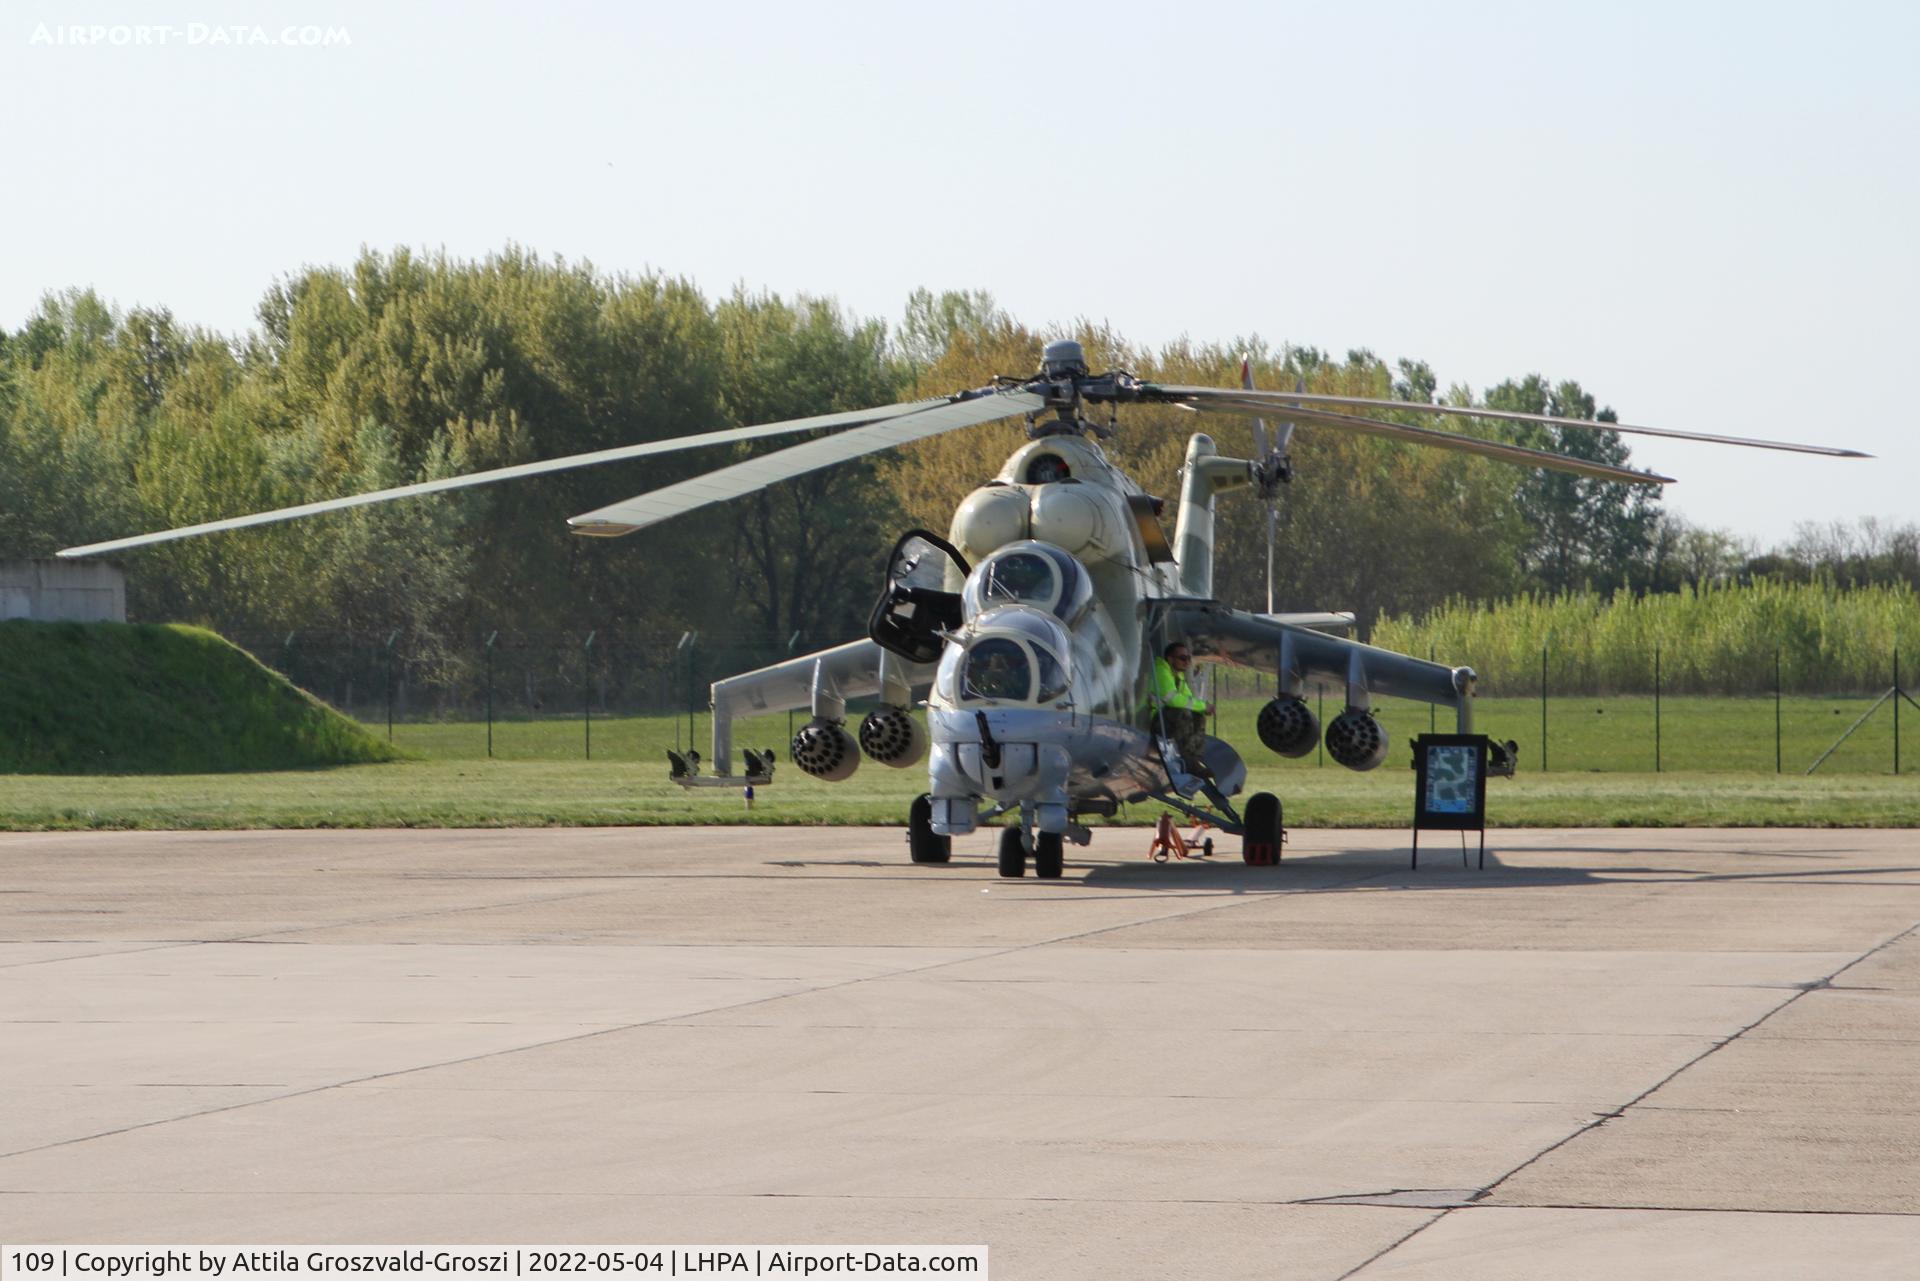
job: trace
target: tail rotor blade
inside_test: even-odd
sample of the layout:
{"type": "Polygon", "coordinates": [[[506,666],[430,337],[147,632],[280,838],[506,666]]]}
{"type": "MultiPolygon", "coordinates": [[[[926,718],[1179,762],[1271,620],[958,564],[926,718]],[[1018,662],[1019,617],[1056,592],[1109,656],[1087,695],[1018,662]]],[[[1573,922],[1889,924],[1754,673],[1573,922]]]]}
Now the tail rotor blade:
{"type": "MultiPolygon", "coordinates": [[[[1289,446],[1294,425],[1287,421],[1271,437],[1264,418],[1255,417],[1254,433],[1259,455],[1256,465],[1260,495],[1267,508],[1266,537],[1266,607],[1269,614],[1275,611],[1274,575],[1277,531],[1277,503],[1279,483],[1286,478],[1284,456],[1289,446]]],[[[1254,387],[1250,358],[1243,355],[1241,366],[1241,388],[1251,391],[1254,387]]],[[[1304,379],[1299,379],[1296,386],[1304,388],[1304,379]]]]}
{"type": "MultiPolygon", "coordinates": [[[[1276,449],[1283,453],[1288,449],[1295,424],[1290,420],[1283,423],[1276,444],[1276,449]]],[[[1305,383],[1303,377],[1296,377],[1296,392],[1303,392],[1305,383]]]]}
{"type": "MultiPolygon", "coordinates": [[[[1255,417],[1253,425],[1253,429],[1258,456],[1263,462],[1270,451],[1269,438],[1266,424],[1263,418],[1255,417]]],[[[1249,355],[1243,354],[1241,365],[1241,385],[1244,389],[1253,390],[1254,384],[1249,355]]]]}

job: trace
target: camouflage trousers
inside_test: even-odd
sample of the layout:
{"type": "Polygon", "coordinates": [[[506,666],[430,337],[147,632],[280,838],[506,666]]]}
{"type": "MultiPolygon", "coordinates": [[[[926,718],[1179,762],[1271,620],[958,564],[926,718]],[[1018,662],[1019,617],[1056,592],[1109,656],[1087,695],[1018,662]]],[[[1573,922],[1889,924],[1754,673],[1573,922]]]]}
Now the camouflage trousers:
{"type": "Polygon", "coordinates": [[[1198,776],[1210,776],[1204,757],[1205,714],[1188,709],[1165,707],[1160,712],[1166,735],[1179,751],[1188,773],[1198,776]]]}

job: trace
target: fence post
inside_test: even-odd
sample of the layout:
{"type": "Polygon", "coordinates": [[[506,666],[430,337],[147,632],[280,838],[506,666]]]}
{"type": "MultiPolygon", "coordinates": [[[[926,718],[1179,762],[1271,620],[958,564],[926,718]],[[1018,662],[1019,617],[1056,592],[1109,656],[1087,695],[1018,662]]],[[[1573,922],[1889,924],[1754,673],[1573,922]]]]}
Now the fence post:
{"type": "Polygon", "coordinates": [[[1776,748],[1776,774],[1782,773],[1782,711],[1781,668],[1780,651],[1776,646],[1775,659],[1775,679],[1774,683],[1776,748]]]}
{"type": "Polygon", "coordinates": [[[1662,729],[1661,706],[1661,647],[1656,643],[1654,654],[1654,706],[1655,728],[1655,773],[1662,772],[1662,729]]]}
{"type": "MultiPolygon", "coordinates": [[[[1435,733],[1437,725],[1437,705],[1429,702],[1429,733],[1435,733]]],[[[1434,662],[1436,658],[1436,645],[1430,641],[1429,650],[1429,663],[1434,662]]]]}
{"type": "Polygon", "coordinates": [[[591,760],[591,711],[592,693],[591,651],[598,630],[590,630],[583,645],[583,705],[584,759],[591,760]]]}
{"type": "MultiPolygon", "coordinates": [[[[1324,689],[1318,689],[1316,693],[1316,716],[1319,724],[1324,726],[1324,689]]],[[[1317,767],[1324,767],[1324,734],[1322,734],[1317,741],[1316,745],[1317,767]]]]}
{"type": "Polygon", "coordinates": [[[1548,769],[1548,710],[1547,706],[1548,684],[1548,645],[1543,643],[1541,654],[1540,696],[1541,704],[1541,769],[1544,774],[1548,769]]]}
{"type": "Polygon", "coordinates": [[[282,674],[290,684],[296,684],[293,673],[293,648],[296,632],[290,630],[283,643],[282,674]]]}
{"type": "Polygon", "coordinates": [[[393,649],[398,633],[396,629],[391,631],[385,645],[385,691],[387,734],[390,744],[393,738],[394,689],[393,684],[393,649]]]}
{"type": "Polygon", "coordinates": [[[487,638],[484,649],[485,661],[486,729],[487,755],[490,760],[494,756],[493,733],[494,707],[493,652],[498,633],[497,628],[487,638]]]}
{"type": "Polygon", "coordinates": [[[1900,677],[1899,653],[1897,646],[1893,651],[1893,682],[1895,693],[1893,700],[1893,772],[1896,777],[1901,773],[1900,730],[1900,702],[1904,692],[1901,686],[1900,677]]]}

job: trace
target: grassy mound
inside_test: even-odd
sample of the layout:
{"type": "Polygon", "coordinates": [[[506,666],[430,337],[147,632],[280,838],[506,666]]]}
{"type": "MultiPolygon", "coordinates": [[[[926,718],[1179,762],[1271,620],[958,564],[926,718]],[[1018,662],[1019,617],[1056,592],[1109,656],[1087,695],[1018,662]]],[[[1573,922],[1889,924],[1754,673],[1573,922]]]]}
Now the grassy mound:
{"type": "Polygon", "coordinates": [[[46,623],[15,620],[0,623],[0,772],[53,774],[192,773],[280,769],[393,760],[400,754],[357,724],[297,688],[218,635],[203,629],[177,625],[46,623]]]}

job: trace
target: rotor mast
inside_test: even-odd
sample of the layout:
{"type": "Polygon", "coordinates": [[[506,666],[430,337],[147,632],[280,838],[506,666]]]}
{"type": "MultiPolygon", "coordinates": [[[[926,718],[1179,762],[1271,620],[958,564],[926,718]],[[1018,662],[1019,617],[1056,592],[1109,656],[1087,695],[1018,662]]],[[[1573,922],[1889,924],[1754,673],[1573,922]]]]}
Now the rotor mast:
{"type": "Polygon", "coordinates": [[[1063,339],[1048,343],[1043,350],[1040,373],[1026,388],[1046,398],[1046,408],[1055,411],[1055,420],[1042,423],[1038,412],[1028,415],[1028,435],[1035,440],[1049,435],[1092,433],[1103,438],[1111,434],[1110,425],[1103,427],[1086,419],[1082,412],[1082,388],[1091,375],[1082,344],[1076,341],[1063,339]]]}

